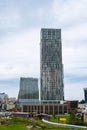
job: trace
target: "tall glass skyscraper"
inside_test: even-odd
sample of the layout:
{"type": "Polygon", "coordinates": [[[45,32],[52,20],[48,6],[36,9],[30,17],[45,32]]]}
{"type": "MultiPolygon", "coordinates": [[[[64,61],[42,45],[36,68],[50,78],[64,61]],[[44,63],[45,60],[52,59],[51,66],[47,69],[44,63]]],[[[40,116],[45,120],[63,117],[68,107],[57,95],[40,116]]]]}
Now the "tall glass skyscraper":
{"type": "Polygon", "coordinates": [[[40,88],[41,102],[44,103],[57,103],[61,100],[64,100],[64,92],[63,75],[63,71],[62,56],[62,52],[61,35],[61,29],[49,29],[44,28],[42,29],[41,30],[40,48],[40,88]]]}
{"type": "Polygon", "coordinates": [[[84,93],[85,103],[87,103],[87,88],[84,88],[84,93]]]}
{"type": "Polygon", "coordinates": [[[38,104],[39,102],[39,92],[38,83],[38,79],[36,78],[22,78],[24,77],[20,78],[20,88],[19,92],[18,99],[20,105],[25,104],[38,104]]]}

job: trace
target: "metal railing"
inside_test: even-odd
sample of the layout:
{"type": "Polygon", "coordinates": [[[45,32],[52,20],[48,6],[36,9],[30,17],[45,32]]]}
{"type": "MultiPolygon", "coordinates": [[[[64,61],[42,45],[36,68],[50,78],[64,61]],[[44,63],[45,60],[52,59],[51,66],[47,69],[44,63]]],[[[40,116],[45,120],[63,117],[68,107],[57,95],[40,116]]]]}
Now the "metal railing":
{"type": "Polygon", "coordinates": [[[63,127],[74,128],[82,128],[86,130],[87,130],[87,127],[85,126],[72,125],[68,124],[56,123],[47,121],[47,120],[42,119],[43,122],[50,125],[63,127]]]}

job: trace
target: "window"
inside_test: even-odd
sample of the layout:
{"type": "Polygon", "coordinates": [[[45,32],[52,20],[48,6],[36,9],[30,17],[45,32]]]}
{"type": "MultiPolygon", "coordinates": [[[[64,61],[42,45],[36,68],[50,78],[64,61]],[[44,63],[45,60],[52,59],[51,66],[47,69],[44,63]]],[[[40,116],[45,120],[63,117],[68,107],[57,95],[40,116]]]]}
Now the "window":
{"type": "Polygon", "coordinates": [[[55,30],[53,30],[52,33],[52,35],[55,35],[55,30]]]}
{"type": "Polygon", "coordinates": [[[48,35],[51,35],[51,30],[48,30],[48,35]]]}

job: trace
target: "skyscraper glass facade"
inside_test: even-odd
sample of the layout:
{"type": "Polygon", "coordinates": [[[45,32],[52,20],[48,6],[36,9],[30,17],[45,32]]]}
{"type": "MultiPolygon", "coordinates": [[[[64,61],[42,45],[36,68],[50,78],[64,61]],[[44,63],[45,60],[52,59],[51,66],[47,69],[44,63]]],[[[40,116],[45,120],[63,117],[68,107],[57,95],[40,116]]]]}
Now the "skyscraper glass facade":
{"type": "Polygon", "coordinates": [[[87,103],[87,88],[84,88],[84,93],[85,103],[87,103]]]}
{"type": "Polygon", "coordinates": [[[62,53],[61,36],[61,29],[41,29],[41,33],[40,46],[40,89],[41,101],[42,103],[47,102],[55,102],[60,100],[64,100],[64,93],[63,76],[63,70],[62,57],[62,53]]]}
{"type": "Polygon", "coordinates": [[[33,103],[37,104],[39,101],[39,94],[38,83],[38,79],[32,78],[20,78],[20,88],[18,98],[20,104],[35,104],[33,103]]]}

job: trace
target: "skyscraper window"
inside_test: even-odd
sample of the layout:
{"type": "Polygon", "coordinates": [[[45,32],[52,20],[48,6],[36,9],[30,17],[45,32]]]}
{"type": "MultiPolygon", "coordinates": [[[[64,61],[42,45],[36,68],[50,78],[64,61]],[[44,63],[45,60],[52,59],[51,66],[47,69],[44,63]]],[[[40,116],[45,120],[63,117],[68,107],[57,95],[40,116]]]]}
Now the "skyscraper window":
{"type": "Polygon", "coordinates": [[[58,101],[59,100],[63,100],[64,96],[64,91],[63,80],[62,71],[63,73],[62,62],[62,46],[60,45],[61,43],[61,29],[41,29],[41,43],[40,41],[41,49],[41,54],[40,52],[41,56],[40,62],[41,68],[40,66],[41,70],[41,76],[40,85],[41,89],[39,90],[41,90],[40,95],[41,93],[41,101],[44,102],[48,101],[49,100],[54,100],[58,101]],[[62,83],[59,83],[59,79],[61,79],[60,82],[62,83]],[[45,34],[45,37],[42,35],[45,34]],[[45,89],[44,87],[45,85],[45,89]]]}

